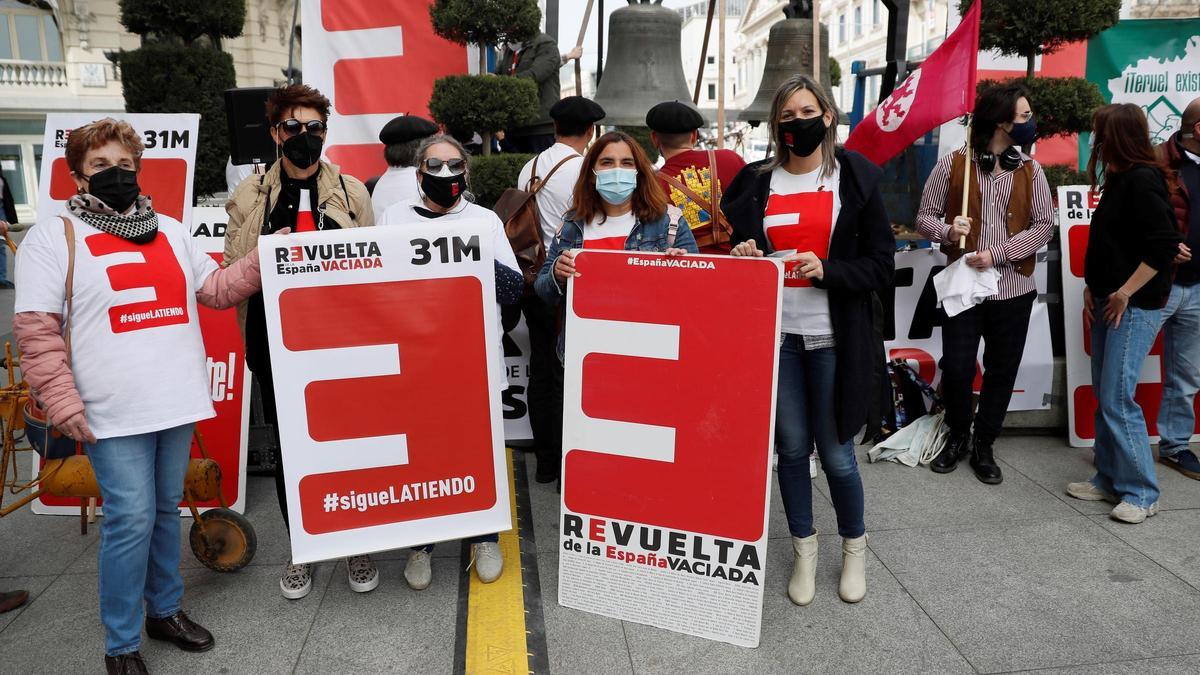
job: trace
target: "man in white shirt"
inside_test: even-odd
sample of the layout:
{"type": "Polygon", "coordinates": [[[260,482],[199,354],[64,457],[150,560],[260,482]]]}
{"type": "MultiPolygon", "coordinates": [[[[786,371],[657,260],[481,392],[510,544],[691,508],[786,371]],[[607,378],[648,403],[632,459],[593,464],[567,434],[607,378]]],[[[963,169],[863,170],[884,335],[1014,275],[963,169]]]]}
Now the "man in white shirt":
{"type": "MultiPolygon", "coordinates": [[[[555,144],[528,162],[520,172],[517,187],[525,191],[531,187],[531,177],[546,182],[536,196],[544,243],[548,249],[574,199],[574,190],[582,165],[582,156],[595,133],[595,124],[605,116],[604,110],[595,102],[579,96],[572,96],[560,100],[550,108],[555,130],[555,144]]],[[[559,477],[561,461],[563,370],[556,353],[557,323],[555,312],[535,295],[530,294],[522,302],[521,307],[526,319],[531,343],[528,406],[537,459],[536,481],[540,483],[556,482],[559,477]]]]}
{"type": "Polygon", "coordinates": [[[383,213],[393,204],[420,200],[416,172],[416,151],[422,140],[439,132],[437,125],[428,119],[412,115],[403,115],[390,120],[379,133],[379,140],[386,145],[384,154],[389,166],[386,172],[378,178],[371,193],[375,222],[382,222],[383,213]]]}

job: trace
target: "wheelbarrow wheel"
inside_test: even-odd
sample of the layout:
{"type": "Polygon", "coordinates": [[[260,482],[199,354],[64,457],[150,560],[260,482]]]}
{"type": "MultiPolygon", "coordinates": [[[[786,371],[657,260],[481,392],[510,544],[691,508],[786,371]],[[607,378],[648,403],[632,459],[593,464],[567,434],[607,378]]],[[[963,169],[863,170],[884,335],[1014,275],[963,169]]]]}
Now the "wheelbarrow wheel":
{"type": "Polygon", "coordinates": [[[235,572],[246,566],[254,557],[257,546],[257,540],[253,525],[242,515],[227,508],[215,508],[201,514],[203,525],[198,521],[194,521],[190,531],[190,543],[194,555],[204,566],[219,572],[235,572]]]}

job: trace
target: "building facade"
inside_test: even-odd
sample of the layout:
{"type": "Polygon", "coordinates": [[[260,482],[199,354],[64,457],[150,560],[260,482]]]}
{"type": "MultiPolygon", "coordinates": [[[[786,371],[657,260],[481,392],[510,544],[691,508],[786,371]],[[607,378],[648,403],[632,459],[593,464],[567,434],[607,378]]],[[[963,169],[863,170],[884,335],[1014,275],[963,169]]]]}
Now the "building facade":
{"type": "MultiPolygon", "coordinates": [[[[140,37],[126,31],[119,21],[119,0],[0,0],[0,173],[13,191],[20,222],[31,222],[36,205],[46,113],[59,112],[117,112],[125,110],[119,73],[110,57],[119,51],[139,48],[140,37]]],[[[284,80],[283,70],[287,64],[294,1],[290,0],[247,0],[246,19],[242,37],[224,40],[222,46],[234,59],[238,86],[270,86],[284,80]]],[[[297,42],[296,68],[299,63],[299,46],[297,42]]]]}

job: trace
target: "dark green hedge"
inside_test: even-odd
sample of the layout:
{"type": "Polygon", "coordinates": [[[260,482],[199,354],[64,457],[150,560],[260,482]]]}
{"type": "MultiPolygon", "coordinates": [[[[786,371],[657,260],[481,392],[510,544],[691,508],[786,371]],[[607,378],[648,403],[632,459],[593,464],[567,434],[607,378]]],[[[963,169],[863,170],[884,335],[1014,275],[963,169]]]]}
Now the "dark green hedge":
{"type": "Polygon", "coordinates": [[[1097,85],[1083,78],[1059,78],[1037,77],[1030,79],[1021,77],[1002,81],[983,80],[978,83],[978,91],[995,84],[1020,83],[1030,91],[1030,103],[1037,119],[1038,139],[1081,132],[1090,130],[1092,113],[1106,102],[1097,85]]]}
{"type": "Polygon", "coordinates": [[[440,78],[435,82],[429,105],[430,112],[436,120],[454,132],[478,132],[482,134],[524,125],[536,119],[539,109],[538,86],[531,78],[503,77],[487,75],[458,75],[440,78]]]}
{"type": "Polygon", "coordinates": [[[515,40],[528,40],[540,31],[541,12],[535,0],[437,0],[429,8],[434,31],[443,38],[461,44],[475,43],[493,45],[507,38],[515,40]]]}
{"type": "Polygon", "coordinates": [[[145,36],[150,34],[177,36],[187,45],[205,34],[215,38],[240,36],[245,20],[246,0],[120,0],[120,21],[129,32],[145,36]]]}
{"type": "Polygon", "coordinates": [[[225,191],[226,183],[224,170],[229,151],[223,96],[224,90],[237,85],[232,57],[226,53],[210,49],[189,48],[174,45],[150,44],[133,51],[121,51],[118,57],[121,70],[127,112],[143,113],[200,113],[199,138],[194,140],[197,144],[197,162],[195,176],[195,194],[199,196],[225,191]]]}
{"type": "Polygon", "coordinates": [[[470,161],[470,187],[476,198],[476,203],[490,209],[505,189],[517,186],[520,170],[535,155],[515,153],[502,153],[488,156],[473,156],[470,161]]]}

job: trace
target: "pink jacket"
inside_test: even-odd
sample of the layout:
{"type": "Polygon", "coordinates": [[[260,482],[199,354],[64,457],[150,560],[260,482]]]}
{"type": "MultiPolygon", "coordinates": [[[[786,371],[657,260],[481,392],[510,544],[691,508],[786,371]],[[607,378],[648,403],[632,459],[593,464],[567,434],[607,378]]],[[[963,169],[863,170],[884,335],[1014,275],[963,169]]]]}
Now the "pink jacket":
{"type": "MultiPolygon", "coordinates": [[[[62,334],[62,315],[40,312],[21,312],[14,316],[13,331],[21,355],[20,364],[23,376],[49,416],[51,422],[57,425],[84,411],[84,405],[76,387],[73,375],[67,362],[67,350],[62,334]]],[[[196,293],[197,301],[202,305],[216,309],[225,309],[236,305],[261,289],[261,273],[258,256],[254,252],[226,268],[219,269],[210,274],[196,293]]]]}

